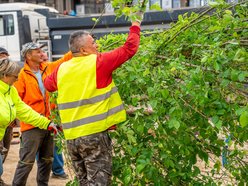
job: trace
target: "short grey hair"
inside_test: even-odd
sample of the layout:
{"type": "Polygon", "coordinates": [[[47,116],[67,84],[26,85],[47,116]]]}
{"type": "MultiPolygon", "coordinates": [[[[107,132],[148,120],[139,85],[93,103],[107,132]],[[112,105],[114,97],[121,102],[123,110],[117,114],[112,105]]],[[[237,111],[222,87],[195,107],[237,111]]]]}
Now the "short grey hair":
{"type": "Polygon", "coordinates": [[[86,36],[90,35],[90,33],[86,31],[79,30],[79,31],[72,32],[69,39],[69,48],[72,53],[76,53],[79,52],[81,47],[84,46],[85,42],[85,40],[86,36]]]}
{"type": "Polygon", "coordinates": [[[2,58],[4,59],[0,59],[0,78],[1,80],[4,76],[5,75],[16,75],[16,77],[19,73],[22,67],[16,62],[13,62],[8,59],[10,58],[2,58]]]}

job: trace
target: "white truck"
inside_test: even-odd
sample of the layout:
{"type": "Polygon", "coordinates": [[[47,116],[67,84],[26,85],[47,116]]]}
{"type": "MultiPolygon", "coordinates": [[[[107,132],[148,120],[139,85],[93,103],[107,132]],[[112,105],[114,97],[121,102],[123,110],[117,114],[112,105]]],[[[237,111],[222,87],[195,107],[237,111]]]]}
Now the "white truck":
{"type": "Polygon", "coordinates": [[[18,62],[23,61],[20,54],[21,49],[22,45],[28,42],[42,40],[39,42],[49,42],[49,33],[48,28],[46,22],[46,18],[51,17],[55,17],[58,15],[58,11],[56,9],[40,5],[25,3],[4,3],[0,5],[0,47],[4,47],[8,50],[11,59],[18,62]]]}

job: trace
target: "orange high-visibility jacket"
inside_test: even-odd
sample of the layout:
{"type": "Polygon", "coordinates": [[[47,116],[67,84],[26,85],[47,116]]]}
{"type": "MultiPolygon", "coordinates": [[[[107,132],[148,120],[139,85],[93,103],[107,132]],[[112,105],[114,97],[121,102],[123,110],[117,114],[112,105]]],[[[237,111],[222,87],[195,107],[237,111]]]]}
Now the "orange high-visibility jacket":
{"type": "MultiPolygon", "coordinates": [[[[14,84],[17,90],[19,95],[24,102],[31,107],[36,111],[44,116],[49,117],[50,115],[49,93],[46,90],[45,97],[43,97],[42,93],[39,88],[38,81],[35,75],[31,70],[28,64],[25,63],[23,68],[20,73],[18,77],[18,81],[14,84]]],[[[48,75],[52,73],[54,69],[62,63],[67,61],[71,59],[72,57],[72,53],[68,52],[60,59],[54,62],[44,62],[40,64],[40,69],[42,76],[43,81],[48,75]]],[[[29,130],[36,127],[26,123],[22,122],[20,123],[21,127],[21,132],[24,131],[29,130]]]]}

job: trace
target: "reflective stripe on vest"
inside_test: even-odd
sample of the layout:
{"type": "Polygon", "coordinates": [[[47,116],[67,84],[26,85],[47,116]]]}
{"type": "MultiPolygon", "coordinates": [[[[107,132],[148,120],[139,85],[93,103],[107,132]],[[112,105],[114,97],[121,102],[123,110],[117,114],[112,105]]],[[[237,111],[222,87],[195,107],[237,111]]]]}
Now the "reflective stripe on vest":
{"type": "Polygon", "coordinates": [[[61,65],[58,72],[58,97],[57,101],[61,119],[62,126],[64,130],[65,139],[74,139],[79,137],[101,132],[113,125],[125,121],[126,115],[123,104],[113,81],[111,84],[104,88],[98,89],[96,87],[96,54],[84,57],[78,57],[74,58],[68,62],[61,65]]]}
{"type": "Polygon", "coordinates": [[[117,92],[118,91],[116,87],[113,87],[110,91],[104,94],[97,96],[94,97],[89,99],[84,99],[77,101],[71,102],[60,104],[58,104],[58,106],[59,110],[70,109],[68,108],[73,108],[89,104],[92,104],[106,99],[110,97],[112,94],[117,92]]]}

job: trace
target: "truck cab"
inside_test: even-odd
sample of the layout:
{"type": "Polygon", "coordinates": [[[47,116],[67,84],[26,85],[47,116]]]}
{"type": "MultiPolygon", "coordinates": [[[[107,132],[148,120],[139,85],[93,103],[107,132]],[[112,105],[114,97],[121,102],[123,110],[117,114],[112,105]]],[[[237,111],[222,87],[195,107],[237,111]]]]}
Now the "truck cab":
{"type": "Polygon", "coordinates": [[[6,48],[10,55],[10,58],[14,61],[20,62],[22,59],[20,53],[23,44],[28,42],[40,40],[40,39],[44,40],[48,40],[49,36],[48,28],[46,22],[46,17],[55,17],[58,15],[58,11],[56,9],[44,6],[34,4],[24,3],[4,3],[0,5],[0,47],[6,48]]]}

